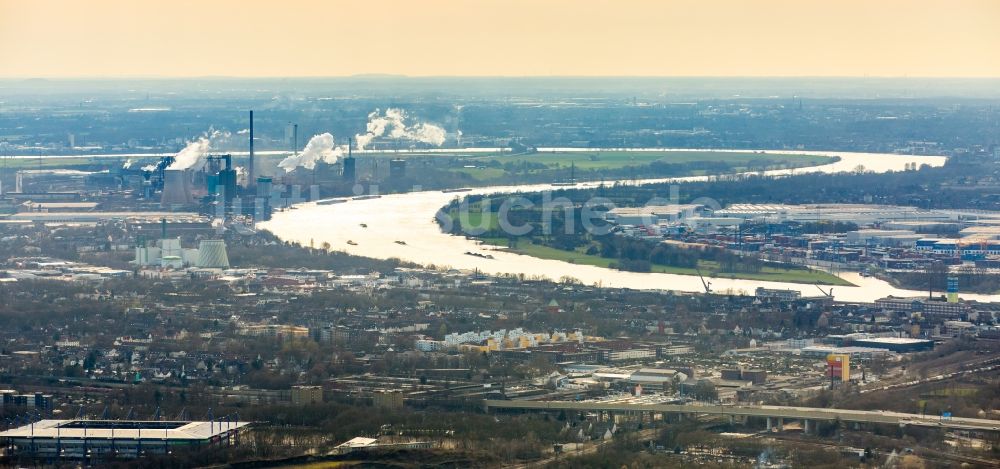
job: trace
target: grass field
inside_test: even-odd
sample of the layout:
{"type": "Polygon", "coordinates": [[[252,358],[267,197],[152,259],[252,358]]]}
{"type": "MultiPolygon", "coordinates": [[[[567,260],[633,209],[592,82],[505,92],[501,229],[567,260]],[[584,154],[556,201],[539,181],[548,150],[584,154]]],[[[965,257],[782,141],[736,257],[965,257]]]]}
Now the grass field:
{"type": "Polygon", "coordinates": [[[484,216],[483,212],[470,209],[466,220],[460,218],[457,211],[450,212],[450,216],[456,221],[461,222],[463,227],[467,230],[471,228],[489,230],[497,229],[499,225],[498,216],[495,212],[489,212],[484,215],[490,218],[488,222],[484,222],[483,218],[484,216]]]}
{"type": "Polygon", "coordinates": [[[479,181],[487,181],[497,179],[505,175],[505,171],[500,168],[483,168],[479,167],[475,168],[463,168],[450,168],[449,171],[457,173],[464,173],[479,181]]]}
{"type": "MultiPolygon", "coordinates": [[[[727,173],[733,173],[771,169],[815,166],[833,162],[833,157],[795,154],[789,155],[765,153],[709,151],[593,151],[589,152],[552,152],[512,155],[477,155],[463,159],[467,167],[448,168],[452,172],[465,174],[479,182],[492,182],[515,176],[494,165],[498,163],[517,166],[523,163],[540,164],[545,168],[534,167],[525,171],[517,170],[516,175],[523,177],[527,175],[541,175],[554,171],[566,172],[572,164],[578,171],[577,176],[586,179],[593,179],[602,171],[618,171],[628,167],[635,167],[639,177],[644,177],[642,170],[655,162],[671,164],[681,164],[699,162],[716,162],[728,165],[727,173]]],[[[691,168],[671,176],[695,176],[707,174],[704,169],[691,168]]],[[[617,177],[614,173],[608,177],[617,177]]]]}
{"type": "MultiPolygon", "coordinates": [[[[783,269],[771,267],[764,267],[760,273],[716,273],[719,267],[716,263],[709,261],[699,261],[699,267],[704,275],[710,275],[719,278],[727,278],[796,283],[848,286],[852,284],[838,277],[823,271],[804,269],[783,269]]],[[[509,251],[544,259],[558,260],[570,263],[608,268],[616,260],[576,251],[567,251],[537,244],[521,242],[516,248],[508,248],[509,251]]],[[[698,270],[691,268],[677,267],[655,264],[651,267],[651,272],[684,275],[698,275],[698,270]]],[[[507,247],[507,240],[500,238],[478,238],[489,244],[507,247]]]]}
{"type": "Polygon", "coordinates": [[[502,164],[524,162],[541,163],[551,168],[568,167],[573,163],[580,170],[597,169],[610,169],[646,165],[658,161],[666,163],[686,163],[702,161],[724,162],[732,165],[745,167],[756,161],[769,160],[779,164],[793,164],[797,166],[812,166],[831,161],[831,157],[810,155],[791,155],[764,153],[704,151],[595,151],[593,152],[563,152],[537,153],[526,155],[510,155],[468,158],[472,161],[495,161],[502,164]]]}

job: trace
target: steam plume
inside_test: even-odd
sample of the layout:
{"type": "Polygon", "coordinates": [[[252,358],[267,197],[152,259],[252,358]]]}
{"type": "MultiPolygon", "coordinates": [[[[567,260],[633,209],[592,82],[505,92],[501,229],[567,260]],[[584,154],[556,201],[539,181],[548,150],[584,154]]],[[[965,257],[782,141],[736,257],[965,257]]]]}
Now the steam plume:
{"type": "Polygon", "coordinates": [[[205,164],[205,157],[212,148],[214,143],[222,139],[228,138],[231,134],[226,132],[211,129],[195,140],[188,142],[187,146],[175,155],[175,161],[166,169],[198,169],[205,164]]]}
{"type": "Polygon", "coordinates": [[[313,169],[318,161],[322,161],[331,164],[336,163],[340,157],[346,152],[346,148],[342,146],[338,147],[334,147],[334,137],[329,132],[313,136],[299,154],[288,156],[277,165],[288,173],[300,166],[309,169],[313,169]]]}
{"type": "Polygon", "coordinates": [[[446,133],[444,129],[436,125],[427,123],[419,123],[415,125],[408,125],[406,112],[398,108],[387,108],[384,113],[377,109],[369,114],[366,133],[355,135],[358,149],[364,149],[368,146],[377,138],[385,136],[388,130],[388,137],[397,140],[408,140],[440,146],[444,143],[446,133]]]}

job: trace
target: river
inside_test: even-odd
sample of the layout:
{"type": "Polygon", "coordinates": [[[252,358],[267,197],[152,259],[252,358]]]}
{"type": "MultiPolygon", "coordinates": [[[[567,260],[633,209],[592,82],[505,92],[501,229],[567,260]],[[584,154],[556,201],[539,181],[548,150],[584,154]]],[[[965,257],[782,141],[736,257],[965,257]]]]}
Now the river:
{"type": "MultiPolygon", "coordinates": [[[[436,212],[454,198],[472,194],[489,194],[519,191],[536,191],[565,188],[541,184],[535,185],[483,187],[460,193],[444,193],[440,191],[425,191],[386,195],[377,198],[327,205],[304,203],[291,210],[275,213],[271,221],[259,224],[283,240],[318,246],[327,241],[335,249],[356,255],[383,259],[395,258],[423,265],[468,270],[476,269],[487,274],[523,274],[528,277],[546,277],[555,281],[568,275],[590,285],[651,290],[671,290],[681,292],[702,292],[704,288],[698,276],[628,272],[521,255],[482,245],[474,240],[442,233],[434,219],[436,212]],[[491,254],[494,260],[471,256],[465,252],[491,254]]],[[[862,164],[867,171],[883,172],[903,169],[906,164],[942,166],[947,158],[938,156],[908,156],[846,152],[768,151],[774,153],[829,155],[840,156],[840,161],[822,166],[766,172],[775,175],[816,171],[833,172],[852,171],[862,164]]],[[[841,277],[857,286],[833,286],[835,300],[869,302],[885,296],[922,296],[927,292],[898,289],[881,280],[852,273],[838,273],[841,277]]],[[[807,296],[821,295],[815,285],[720,278],[711,278],[713,292],[752,293],[758,287],[795,289],[807,296]]],[[[1000,295],[982,295],[962,294],[962,298],[983,301],[1000,301],[1000,295]]],[[[700,177],[641,180],[640,183],[706,179],[700,177]]],[[[597,183],[581,183],[577,187],[593,187],[597,183]]],[[[557,149],[561,151],[588,151],[583,149],[557,149]]]]}

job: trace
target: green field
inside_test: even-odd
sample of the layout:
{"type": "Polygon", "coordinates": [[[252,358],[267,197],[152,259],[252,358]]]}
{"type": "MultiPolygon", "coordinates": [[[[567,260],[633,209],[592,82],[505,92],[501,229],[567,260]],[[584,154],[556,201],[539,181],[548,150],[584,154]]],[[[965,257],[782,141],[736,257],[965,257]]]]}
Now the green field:
{"type": "Polygon", "coordinates": [[[466,168],[450,168],[449,171],[457,173],[463,173],[468,175],[478,181],[487,181],[497,179],[502,177],[505,175],[505,171],[500,168],[487,168],[483,167],[471,168],[466,168]]]}
{"type": "Polygon", "coordinates": [[[604,177],[618,178],[627,177],[697,176],[706,174],[750,172],[772,169],[815,166],[835,162],[835,157],[794,154],[789,155],[765,153],[713,151],[588,151],[584,152],[546,152],[542,153],[469,156],[462,158],[463,167],[448,168],[451,172],[464,174],[481,183],[518,181],[538,181],[569,177],[569,167],[574,166],[577,171],[576,177],[582,180],[593,180],[604,177]],[[673,165],[680,165],[696,163],[716,163],[727,165],[725,169],[708,169],[694,165],[688,168],[681,166],[671,169],[664,167],[654,169],[649,166],[657,162],[673,165]],[[626,168],[636,168],[630,173],[626,168]]]}
{"type": "Polygon", "coordinates": [[[491,219],[487,222],[483,222],[483,212],[470,209],[467,217],[465,220],[461,219],[457,211],[450,212],[451,219],[461,223],[463,227],[468,228],[483,229],[488,231],[497,229],[499,227],[498,216],[496,212],[487,212],[485,215],[491,219]],[[482,225],[485,223],[489,223],[486,225],[482,225]]]}
{"type": "Polygon", "coordinates": [[[721,162],[746,168],[756,161],[768,160],[780,165],[811,166],[831,162],[832,157],[809,155],[792,155],[744,152],[696,151],[594,151],[592,152],[565,152],[537,153],[525,155],[510,155],[467,158],[471,162],[479,161],[483,162],[494,161],[502,164],[526,162],[543,164],[551,168],[568,167],[574,165],[580,170],[601,169],[614,169],[632,166],[643,166],[657,161],[665,163],[687,163],[705,161],[721,162]]]}
{"type": "MultiPolygon", "coordinates": [[[[854,285],[838,277],[823,271],[804,269],[785,269],[770,267],[764,267],[760,273],[715,273],[719,266],[715,262],[701,261],[698,266],[703,275],[710,275],[714,277],[781,282],[849,286],[854,285]]],[[[512,252],[544,259],[558,260],[576,264],[608,268],[616,260],[593,255],[578,251],[567,251],[532,243],[521,242],[516,248],[507,248],[512,252]]],[[[654,264],[650,272],[684,275],[698,275],[698,271],[692,268],[678,267],[654,264]]],[[[507,246],[507,240],[502,238],[478,238],[488,244],[503,246],[507,246]]]]}

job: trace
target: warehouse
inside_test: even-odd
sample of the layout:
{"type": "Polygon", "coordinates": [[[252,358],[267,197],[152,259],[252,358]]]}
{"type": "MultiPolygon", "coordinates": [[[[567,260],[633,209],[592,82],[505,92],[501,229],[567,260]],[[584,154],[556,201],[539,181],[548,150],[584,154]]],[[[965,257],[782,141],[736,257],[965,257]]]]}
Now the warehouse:
{"type": "Polygon", "coordinates": [[[863,347],[884,349],[899,353],[914,352],[932,350],[934,345],[933,341],[929,340],[900,337],[879,337],[875,338],[870,338],[856,339],[850,340],[851,344],[863,347]]]}

